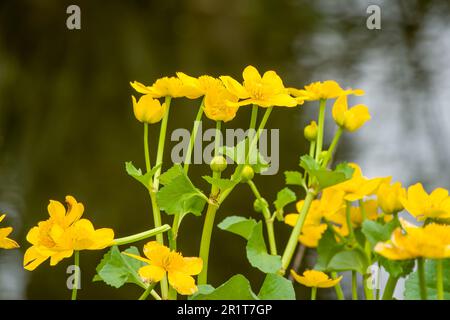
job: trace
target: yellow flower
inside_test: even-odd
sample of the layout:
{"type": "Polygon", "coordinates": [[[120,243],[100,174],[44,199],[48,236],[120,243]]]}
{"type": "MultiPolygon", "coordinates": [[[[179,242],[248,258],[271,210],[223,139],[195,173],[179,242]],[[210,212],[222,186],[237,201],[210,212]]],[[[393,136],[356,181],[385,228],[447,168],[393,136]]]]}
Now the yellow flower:
{"type": "Polygon", "coordinates": [[[159,282],[167,273],[170,285],[180,294],[185,295],[193,295],[198,289],[192,276],[200,273],[203,266],[202,258],[192,257],[183,257],[180,253],[173,251],[161,244],[155,241],[151,241],[145,245],[143,251],[146,258],[124,252],[122,253],[149,264],[137,270],[140,276],[145,282],[159,282]]]}
{"type": "MultiPolygon", "coordinates": [[[[4,228],[0,228],[0,248],[7,249],[11,249],[18,248],[19,246],[17,242],[7,237],[12,233],[13,229],[12,227],[6,227],[4,228]]],[[[0,222],[3,221],[6,215],[4,214],[0,216],[0,222]]]]}
{"type": "Polygon", "coordinates": [[[231,93],[239,98],[244,100],[237,103],[230,103],[233,105],[240,105],[238,106],[253,104],[263,107],[282,106],[289,107],[293,107],[299,104],[296,99],[290,96],[281,79],[274,71],[266,71],[262,77],[256,68],[252,66],[247,66],[243,72],[243,77],[244,81],[242,85],[237,81],[229,76],[221,76],[220,78],[225,86],[231,93]]]}
{"type": "Polygon", "coordinates": [[[302,276],[298,275],[295,271],[291,269],[291,274],[296,281],[301,284],[308,287],[323,288],[328,288],[333,287],[338,284],[342,280],[342,276],[335,279],[330,278],[328,275],[323,272],[315,270],[308,270],[304,272],[302,276]]]}
{"type": "Polygon", "coordinates": [[[344,191],[345,193],[344,199],[348,201],[354,201],[362,199],[366,196],[376,193],[381,183],[386,182],[390,182],[391,177],[377,178],[369,179],[363,176],[361,169],[357,164],[352,163],[348,164],[354,169],[354,171],[351,179],[341,183],[332,187],[344,191]]]}
{"type": "Polygon", "coordinates": [[[192,99],[198,97],[195,88],[189,86],[185,86],[180,78],[174,77],[164,77],[155,81],[152,86],[146,86],[138,81],[130,82],[130,84],[136,91],[145,95],[149,95],[153,98],[169,97],[176,98],[183,97],[187,97],[192,99]]]}
{"type": "Polygon", "coordinates": [[[166,111],[166,103],[161,104],[158,100],[151,97],[150,95],[146,94],[141,97],[137,103],[135,96],[132,96],[133,109],[136,119],[141,122],[151,124],[159,122],[163,117],[166,111]]]}
{"type": "MultiPolygon", "coordinates": [[[[338,211],[339,211],[343,204],[343,193],[339,191],[331,189],[326,189],[323,193],[321,199],[313,201],[307,215],[299,238],[299,242],[308,247],[313,248],[317,247],[320,239],[327,228],[327,224],[322,222],[322,218],[332,216],[338,211]]],[[[293,213],[285,215],[285,223],[294,227],[300,214],[293,213]]],[[[298,212],[301,211],[304,204],[304,200],[297,202],[296,207],[298,212]]]]}
{"type": "Polygon", "coordinates": [[[403,206],[400,200],[402,198],[406,198],[406,190],[402,187],[400,182],[396,182],[392,184],[386,183],[381,184],[377,192],[378,204],[382,211],[387,214],[391,214],[399,212],[403,210],[403,206]]]}
{"type": "Polygon", "coordinates": [[[31,271],[49,258],[51,267],[55,265],[63,259],[71,256],[75,250],[95,250],[102,249],[109,246],[113,243],[114,233],[112,229],[105,228],[95,230],[91,222],[86,219],[80,219],[84,211],[84,207],[82,203],[77,202],[75,198],[67,195],[66,199],[67,207],[67,211],[60,202],[51,200],[48,206],[48,211],[51,218],[40,222],[27,233],[27,241],[33,245],[25,252],[24,261],[24,268],[31,271]]]}
{"type": "Polygon", "coordinates": [[[450,226],[431,223],[423,227],[415,226],[400,218],[404,233],[401,228],[397,228],[393,233],[390,240],[386,242],[381,242],[376,245],[374,250],[379,254],[391,260],[405,260],[419,258],[419,257],[431,259],[443,259],[450,258],[450,226]]]}
{"type": "Polygon", "coordinates": [[[220,79],[215,78],[207,75],[204,75],[197,78],[193,77],[181,72],[177,72],[177,76],[182,82],[186,89],[189,89],[190,95],[188,98],[194,99],[205,95],[211,90],[224,87],[220,79]]]}
{"type": "Polygon", "coordinates": [[[360,89],[350,89],[346,90],[342,89],[338,83],[332,80],[328,80],[323,82],[315,82],[305,86],[304,89],[289,88],[289,92],[294,96],[301,100],[311,101],[323,99],[330,99],[337,98],[344,95],[349,95],[351,94],[359,96],[364,95],[364,91],[360,89]]]}
{"type": "Polygon", "coordinates": [[[435,189],[430,195],[424,189],[421,183],[418,183],[409,187],[407,193],[406,197],[400,198],[400,201],[406,210],[420,221],[430,218],[446,219],[450,218],[450,198],[446,189],[440,188],[435,189]]]}
{"type": "Polygon", "coordinates": [[[223,86],[217,87],[211,87],[207,92],[205,96],[204,105],[204,111],[206,116],[210,119],[217,121],[222,121],[227,122],[233,119],[236,115],[239,106],[230,104],[229,102],[237,102],[238,98],[232,94],[223,86]]]}
{"type": "Polygon", "coordinates": [[[337,125],[344,129],[348,131],[353,132],[360,128],[366,122],[371,119],[367,106],[360,104],[348,109],[347,97],[348,96],[344,95],[337,98],[333,106],[332,115],[337,125]]]}

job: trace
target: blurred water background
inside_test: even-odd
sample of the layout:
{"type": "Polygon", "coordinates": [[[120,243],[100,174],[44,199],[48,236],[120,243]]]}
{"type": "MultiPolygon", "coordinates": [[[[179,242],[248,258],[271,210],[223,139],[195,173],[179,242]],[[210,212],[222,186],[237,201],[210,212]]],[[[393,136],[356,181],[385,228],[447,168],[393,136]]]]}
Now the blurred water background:
{"type": "MultiPolygon", "coordinates": [[[[143,168],[142,143],[142,126],[133,118],[128,81],[137,80],[150,84],[159,77],[181,71],[194,75],[209,74],[214,75],[229,74],[238,78],[245,65],[252,64],[263,70],[274,69],[282,76],[286,85],[300,87],[312,81],[334,79],[344,86],[364,88],[367,95],[350,100],[368,105],[373,119],[356,134],[345,134],[337,154],[337,159],[358,162],[368,177],[389,175],[407,185],[421,180],[427,189],[450,186],[450,169],[448,141],[450,134],[450,70],[448,59],[450,48],[450,2],[421,0],[395,1],[333,0],[307,1],[296,0],[158,1],[57,1],[5,0],[0,3],[0,211],[8,214],[6,222],[15,227],[13,237],[21,243],[21,250],[0,251],[0,299],[67,299],[70,294],[65,285],[70,258],[50,268],[47,262],[31,273],[22,269],[22,254],[28,246],[25,237],[29,228],[47,217],[46,207],[49,199],[62,200],[67,193],[73,195],[85,204],[87,215],[97,227],[112,227],[119,237],[138,232],[152,225],[150,204],[145,190],[125,174],[123,162],[131,160],[143,168]],[[81,9],[82,28],[76,32],[66,29],[66,7],[76,3],[81,9]],[[367,7],[372,4],[381,6],[381,30],[366,29],[367,7]]],[[[275,110],[269,122],[269,128],[280,128],[280,169],[278,175],[257,177],[262,193],[269,201],[284,184],[283,171],[296,168],[299,156],[307,149],[302,136],[303,126],[317,115],[317,105],[309,103],[299,108],[275,110]]],[[[246,262],[244,241],[231,234],[217,230],[213,234],[210,283],[218,285],[234,274],[243,273],[251,280],[256,293],[264,277],[246,262]]],[[[103,251],[81,253],[83,277],[80,299],[130,299],[140,295],[140,289],[127,285],[118,290],[90,281],[103,251]]],[[[241,187],[224,204],[217,217],[217,223],[229,215],[255,215],[252,208],[253,196],[247,188],[241,187]]],[[[203,219],[190,216],[184,220],[179,243],[185,256],[197,255],[203,219]]],[[[168,129],[190,128],[199,102],[175,100],[168,129]]],[[[249,108],[243,108],[227,128],[247,127],[250,116],[249,108]]],[[[192,166],[192,179],[201,189],[208,190],[200,177],[208,172],[207,166],[192,166]]],[[[291,228],[279,223],[276,229],[281,243],[285,242],[291,228]]],[[[154,156],[158,126],[152,126],[150,131],[153,142],[150,150],[154,156]]],[[[314,262],[314,256],[307,253],[303,268],[314,262]]],[[[333,297],[333,291],[322,290],[322,297],[333,297]]],[[[332,121],[328,121],[328,139],[333,133],[332,121]]],[[[204,127],[212,126],[212,121],[204,120],[204,127]]],[[[298,297],[307,293],[298,288],[298,297]]],[[[166,152],[166,161],[170,161],[170,152],[166,152]]]]}

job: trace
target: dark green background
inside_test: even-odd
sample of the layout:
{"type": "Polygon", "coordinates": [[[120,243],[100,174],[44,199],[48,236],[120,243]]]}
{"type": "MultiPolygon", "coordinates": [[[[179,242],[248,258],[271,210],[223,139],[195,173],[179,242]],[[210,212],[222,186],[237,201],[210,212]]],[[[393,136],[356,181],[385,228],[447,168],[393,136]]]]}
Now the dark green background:
{"type": "MultiPolygon", "coordinates": [[[[131,160],[143,168],[142,127],[133,117],[130,97],[133,92],[128,83],[134,79],[150,84],[159,77],[181,71],[194,75],[208,74],[218,76],[226,73],[238,78],[245,65],[252,64],[261,70],[274,69],[281,75],[286,85],[299,87],[316,80],[336,79],[344,85],[366,89],[367,96],[352,101],[369,105],[374,119],[356,135],[345,135],[338,154],[338,158],[361,163],[368,175],[391,175],[407,184],[421,179],[430,187],[448,184],[448,151],[447,146],[449,114],[445,112],[445,90],[449,84],[448,62],[441,59],[450,49],[448,26],[450,9],[447,1],[300,1],[238,0],[216,1],[10,1],[0,2],[0,211],[8,213],[7,223],[16,227],[12,236],[22,244],[19,251],[0,251],[0,298],[65,299],[71,295],[65,286],[66,268],[72,261],[68,259],[51,269],[46,262],[32,273],[22,270],[22,255],[28,245],[24,239],[28,229],[47,216],[48,199],[63,200],[66,194],[72,194],[86,205],[85,215],[98,227],[112,227],[119,237],[142,231],[152,226],[150,203],[145,190],[125,174],[123,162],[131,160]],[[380,4],[382,9],[382,30],[366,29],[366,9],[369,4],[380,4]],[[81,6],[82,30],[69,31],[66,27],[66,8],[70,3],[81,6]]],[[[313,102],[301,107],[275,110],[267,127],[280,129],[280,170],[278,175],[257,177],[256,182],[270,203],[283,185],[283,171],[297,168],[298,157],[307,150],[302,134],[304,124],[316,116],[317,107],[313,102]]],[[[245,257],[245,242],[236,236],[216,229],[213,237],[209,280],[217,286],[235,273],[243,273],[252,281],[254,290],[258,291],[263,275],[249,265],[245,257]]],[[[129,284],[117,291],[101,283],[90,283],[95,267],[104,252],[81,253],[83,277],[80,299],[99,299],[136,298],[142,291],[129,284]]],[[[228,215],[258,216],[252,210],[253,196],[245,186],[240,186],[228,199],[217,216],[218,223],[228,215]]],[[[197,255],[203,218],[188,216],[183,223],[179,245],[185,256],[197,255]]],[[[190,129],[199,101],[174,100],[168,130],[182,127],[190,129]]],[[[250,108],[243,107],[234,121],[226,124],[226,128],[244,128],[248,125],[250,108]]],[[[200,177],[208,172],[208,166],[192,166],[191,175],[196,185],[206,191],[209,187],[200,177]]],[[[285,243],[291,228],[279,223],[276,228],[279,244],[285,243]]],[[[151,126],[151,153],[155,155],[159,125],[151,126]]],[[[170,151],[166,151],[165,168],[169,167],[170,151]]],[[[310,253],[306,263],[313,263],[314,258],[310,253]]],[[[204,127],[213,125],[212,121],[204,120],[204,127]]],[[[327,138],[334,132],[330,124],[327,138]]]]}

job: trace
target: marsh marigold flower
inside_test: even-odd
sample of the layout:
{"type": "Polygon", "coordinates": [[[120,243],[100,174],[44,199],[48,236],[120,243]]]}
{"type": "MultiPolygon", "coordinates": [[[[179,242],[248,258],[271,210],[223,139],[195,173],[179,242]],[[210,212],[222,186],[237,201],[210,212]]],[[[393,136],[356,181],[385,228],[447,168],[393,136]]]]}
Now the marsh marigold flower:
{"type": "Polygon", "coordinates": [[[376,193],[381,183],[386,182],[390,182],[391,177],[376,178],[370,179],[363,176],[361,169],[357,164],[351,163],[349,164],[354,170],[354,171],[351,179],[336,185],[332,187],[340,190],[345,193],[344,199],[348,201],[354,201],[362,199],[366,196],[376,193]]]}
{"type": "Polygon", "coordinates": [[[257,69],[252,66],[247,66],[243,72],[243,77],[244,81],[242,85],[230,76],[221,76],[220,78],[227,89],[234,95],[243,100],[237,103],[230,103],[233,105],[237,105],[239,106],[253,104],[263,107],[281,106],[288,107],[293,107],[299,104],[296,99],[290,96],[281,79],[274,71],[267,71],[261,76],[257,69]]]}
{"type": "Polygon", "coordinates": [[[386,242],[381,242],[376,245],[374,249],[377,253],[391,260],[405,260],[418,258],[439,259],[443,259],[450,258],[450,226],[431,223],[423,227],[419,227],[411,224],[400,218],[403,229],[399,227],[393,233],[390,240],[386,242]]]}
{"type": "Polygon", "coordinates": [[[180,294],[185,295],[192,295],[198,290],[192,275],[196,275],[201,272],[203,265],[202,259],[195,257],[184,257],[179,253],[171,250],[167,247],[155,241],[151,241],[145,245],[143,251],[146,258],[124,252],[123,253],[138,260],[142,261],[148,264],[148,265],[142,267],[137,271],[142,279],[147,282],[159,282],[167,273],[168,275],[169,284],[180,294]]]}
{"type": "Polygon", "coordinates": [[[344,95],[349,95],[351,94],[359,96],[364,95],[364,91],[360,89],[351,89],[345,90],[341,88],[339,84],[335,81],[331,80],[320,82],[314,82],[306,86],[302,89],[289,88],[289,92],[294,96],[301,100],[307,101],[311,101],[325,99],[330,99],[337,98],[344,95]]]}
{"type": "Polygon", "coordinates": [[[236,105],[230,105],[229,102],[237,102],[238,98],[232,94],[222,85],[217,87],[211,87],[207,92],[205,96],[204,103],[204,111],[206,116],[210,119],[217,121],[222,121],[227,122],[231,120],[235,117],[239,107],[236,105]]]}
{"type": "Polygon", "coordinates": [[[420,221],[429,218],[446,219],[450,218],[450,198],[446,189],[440,188],[435,189],[430,195],[424,189],[421,183],[418,183],[409,187],[407,193],[406,197],[400,198],[400,201],[408,212],[420,221]]]}
{"type": "Polygon", "coordinates": [[[291,274],[296,281],[301,284],[308,287],[323,288],[328,288],[333,287],[338,284],[342,280],[342,276],[335,279],[330,278],[328,275],[323,272],[315,270],[306,270],[302,276],[298,275],[295,271],[291,269],[291,274]]]}
{"type": "MultiPolygon", "coordinates": [[[[0,248],[5,249],[11,249],[18,248],[19,246],[17,242],[7,237],[12,233],[13,229],[12,227],[3,227],[5,228],[0,228],[0,248]]],[[[1,223],[4,219],[6,215],[4,214],[0,216],[0,221],[1,223]]]]}
{"type": "Polygon", "coordinates": [[[27,233],[27,241],[33,245],[25,251],[24,262],[24,268],[31,271],[49,258],[51,267],[55,265],[63,259],[72,256],[74,251],[83,250],[96,250],[105,248],[113,244],[114,234],[113,229],[105,228],[95,230],[92,224],[88,219],[80,219],[84,211],[84,207],[82,203],[77,202],[75,198],[71,196],[66,196],[67,211],[61,202],[50,200],[48,207],[49,219],[40,222],[27,233]]]}
{"type": "Polygon", "coordinates": [[[333,106],[332,115],[337,125],[343,129],[348,131],[353,132],[359,129],[366,122],[371,119],[367,106],[360,104],[353,107],[349,109],[348,107],[347,96],[344,95],[337,98],[333,106]]]}
{"type": "Polygon", "coordinates": [[[164,77],[155,81],[152,86],[146,86],[138,81],[130,82],[131,86],[138,92],[142,94],[151,96],[152,98],[173,97],[171,98],[187,97],[192,99],[198,97],[194,88],[190,86],[185,86],[179,78],[175,77],[164,77]]]}
{"type": "Polygon", "coordinates": [[[400,182],[396,182],[392,184],[386,183],[382,183],[379,188],[377,194],[378,204],[382,211],[387,214],[391,214],[396,213],[402,211],[404,207],[400,200],[401,199],[406,197],[406,190],[402,187],[400,182]]]}
{"type": "Polygon", "coordinates": [[[218,88],[224,87],[221,80],[207,75],[203,75],[197,78],[188,75],[182,72],[177,72],[177,76],[182,82],[185,87],[185,90],[190,92],[189,98],[193,99],[198,98],[207,94],[210,90],[214,90],[218,88]]]}
{"type": "Polygon", "coordinates": [[[133,108],[134,114],[137,120],[143,123],[147,123],[151,124],[159,122],[163,117],[166,111],[166,104],[164,103],[161,105],[160,101],[151,97],[151,96],[147,94],[142,96],[137,102],[136,99],[133,95],[132,98],[133,108]]]}

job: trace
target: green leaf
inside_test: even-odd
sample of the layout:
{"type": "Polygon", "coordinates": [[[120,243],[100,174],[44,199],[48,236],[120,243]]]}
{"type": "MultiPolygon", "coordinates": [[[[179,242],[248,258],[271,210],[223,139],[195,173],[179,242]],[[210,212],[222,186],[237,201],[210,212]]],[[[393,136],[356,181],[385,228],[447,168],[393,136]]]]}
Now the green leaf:
{"type": "Polygon", "coordinates": [[[385,258],[379,255],[378,260],[381,265],[391,276],[396,277],[405,277],[412,272],[414,267],[415,261],[413,260],[398,260],[400,261],[390,260],[385,258]]]}
{"type": "Polygon", "coordinates": [[[232,277],[218,288],[214,289],[210,286],[205,286],[201,288],[202,292],[198,292],[189,299],[192,300],[259,300],[258,296],[253,292],[249,282],[243,275],[238,274],[232,277]]]}
{"type": "Polygon", "coordinates": [[[278,274],[267,274],[263,284],[257,296],[262,300],[295,300],[295,293],[292,282],[278,274]]]}
{"type": "Polygon", "coordinates": [[[362,231],[365,236],[373,248],[378,242],[383,242],[389,240],[395,228],[400,226],[396,218],[388,223],[384,224],[369,220],[364,221],[362,227],[362,231]]]}
{"type": "MultiPolygon", "coordinates": [[[[97,274],[92,281],[103,281],[112,287],[119,288],[126,283],[134,283],[145,288],[145,284],[141,280],[137,272],[139,268],[145,265],[146,263],[125,255],[120,252],[117,246],[113,246],[104,256],[100,263],[96,268],[97,274]]],[[[129,247],[125,252],[137,255],[139,255],[139,250],[135,247],[129,247]]]]}
{"type": "Polygon", "coordinates": [[[280,211],[287,205],[295,201],[296,201],[296,196],[294,192],[290,189],[286,187],[277,193],[277,198],[274,202],[274,204],[277,210],[280,211]]]}
{"type": "Polygon", "coordinates": [[[217,187],[222,192],[233,187],[240,182],[237,181],[234,181],[230,179],[216,178],[209,176],[203,176],[202,178],[212,185],[217,187]]]}
{"type": "Polygon", "coordinates": [[[159,180],[162,185],[166,185],[170,183],[172,180],[181,175],[183,175],[184,171],[180,164],[176,164],[170,168],[159,177],[159,180]]]}
{"type": "Polygon", "coordinates": [[[351,270],[356,271],[363,275],[367,273],[367,268],[370,267],[365,253],[357,249],[352,250],[344,251],[339,252],[332,257],[327,267],[328,270],[333,271],[344,271],[351,270]]]}
{"type": "MultiPolygon", "coordinates": [[[[237,164],[242,164],[246,163],[246,148],[245,143],[249,141],[248,136],[246,138],[239,142],[236,146],[232,147],[226,147],[228,146],[223,147],[220,151],[221,154],[228,157],[233,160],[237,164]]],[[[252,153],[249,156],[250,164],[256,173],[260,173],[264,171],[269,165],[269,164],[262,155],[256,147],[252,149],[252,153]]]]}
{"type": "Polygon", "coordinates": [[[127,174],[135,179],[144,185],[147,189],[150,187],[151,179],[155,173],[161,165],[156,166],[153,168],[148,172],[144,174],[143,175],[141,169],[137,169],[133,164],[131,161],[125,163],[125,167],[127,174]]]}
{"type": "Polygon", "coordinates": [[[345,246],[341,243],[337,243],[333,232],[328,228],[322,236],[322,237],[319,241],[318,245],[317,250],[318,255],[317,262],[314,268],[321,271],[329,271],[328,266],[330,262],[334,255],[343,250],[345,246]]]}
{"type": "Polygon", "coordinates": [[[207,198],[200,190],[195,187],[179,165],[174,165],[179,169],[174,169],[172,168],[162,176],[166,175],[163,179],[165,186],[158,191],[156,196],[158,205],[159,205],[161,210],[163,210],[168,214],[179,214],[184,215],[188,213],[192,213],[197,216],[201,214],[205,205],[207,198]]]}
{"type": "Polygon", "coordinates": [[[300,166],[304,168],[306,172],[317,179],[318,185],[320,189],[324,189],[331,186],[338,184],[347,180],[351,178],[353,174],[354,169],[350,167],[347,163],[341,163],[336,166],[335,170],[331,170],[327,168],[322,168],[318,162],[309,155],[305,155],[301,157],[300,166]]]}
{"type": "Polygon", "coordinates": [[[288,185],[295,185],[302,186],[304,182],[301,173],[297,171],[286,171],[284,172],[285,178],[285,183],[288,185]]]}
{"type": "Polygon", "coordinates": [[[241,236],[247,240],[249,239],[253,231],[253,230],[257,223],[254,219],[248,219],[244,217],[236,216],[232,216],[225,218],[222,222],[217,225],[222,230],[228,231],[241,236]]]}
{"type": "MultiPolygon", "coordinates": [[[[436,280],[436,261],[432,260],[427,260],[425,263],[425,276],[427,293],[428,299],[437,299],[436,280]]],[[[406,281],[405,286],[405,290],[404,295],[406,300],[415,300],[420,299],[420,291],[418,275],[417,271],[410,275],[406,281]]],[[[450,259],[444,259],[443,262],[443,271],[444,293],[444,300],[450,300],[450,259]]]]}
{"type": "Polygon", "coordinates": [[[262,223],[260,220],[253,229],[246,246],[247,257],[249,261],[252,266],[257,268],[265,273],[276,273],[281,267],[281,257],[268,254],[266,245],[264,240],[263,233],[262,223]]]}

